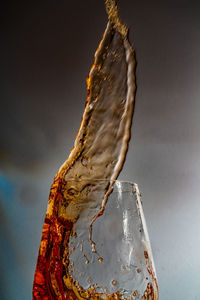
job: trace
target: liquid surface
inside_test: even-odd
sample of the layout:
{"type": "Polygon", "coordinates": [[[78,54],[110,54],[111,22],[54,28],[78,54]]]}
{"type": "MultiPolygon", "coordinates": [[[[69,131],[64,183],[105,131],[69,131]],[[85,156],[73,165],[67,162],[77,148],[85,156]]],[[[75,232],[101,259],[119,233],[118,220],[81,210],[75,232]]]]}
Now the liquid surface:
{"type": "MultiPolygon", "coordinates": [[[[97,218],[103,214],[108,196],[112,191],[114,180],[116,180],[122,168],[128,147],[134,102],[135,85],[134,70],[135,64],[134,53],[127,39],[127,27],[119,20],[117,7],[114,1],[105,1],[109,20],[102,39],[95,55],[95,60],[89,74],[87,82],[88,86],[86,105],[80,128],[75,141],[74,147],[65,163],[60,168],[51,187],[46,216],[44,224],[33,286],[33,299],[63,299],[127,299],[118,292],[108,295],[96,293],[94,286],[85,290],[69,276],[69,238],[77,233],[75,228],[79,219],[87,210],[89,204],[98,207],[96,214],[92,216],[88,234],[91,245],[91,251],[96,252],[95,243],[92,239],[92,228],[97,218]],[[98,191],[99,198],[95,200],[89,197],[91,189],[98,191]],[[97,181],[102,178],[108,179],[104,181],[97,181]]],[[[145,299],[154,299],[152,286],[148,286],[145,299]]],[[[99,262],[103,259],[99,257],[99,262]]]]}

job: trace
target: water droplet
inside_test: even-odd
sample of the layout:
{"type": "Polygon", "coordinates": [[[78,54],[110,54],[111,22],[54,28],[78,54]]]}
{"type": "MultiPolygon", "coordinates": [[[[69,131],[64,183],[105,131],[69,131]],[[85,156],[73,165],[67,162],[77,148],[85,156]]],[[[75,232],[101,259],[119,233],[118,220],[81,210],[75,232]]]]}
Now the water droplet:
{"type": "Polygon", "coordinates": [[[99,262],[103,262],[103,258],[101,257],[99,257],[98,260],[99,262]]]}

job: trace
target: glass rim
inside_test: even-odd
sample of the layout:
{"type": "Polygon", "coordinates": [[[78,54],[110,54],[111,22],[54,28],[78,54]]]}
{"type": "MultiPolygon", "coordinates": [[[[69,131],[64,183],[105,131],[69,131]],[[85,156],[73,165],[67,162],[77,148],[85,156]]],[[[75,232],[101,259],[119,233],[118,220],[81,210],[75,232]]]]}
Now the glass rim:
{"type": "Polygon", "coordinates": [[[89,182],[88,181],[94,182],[98,181],[96,182],[112,182],[117,183],[128,184],[136,186],[138,186],[138,184],[134,182],[125,180],[115,179],[116,180],[108,179],[92,179],[82,178],[84,179],[78,178],[71,178],[69,179],[65,179],[66,182],[81,182],[85,181],[89,182]]]}

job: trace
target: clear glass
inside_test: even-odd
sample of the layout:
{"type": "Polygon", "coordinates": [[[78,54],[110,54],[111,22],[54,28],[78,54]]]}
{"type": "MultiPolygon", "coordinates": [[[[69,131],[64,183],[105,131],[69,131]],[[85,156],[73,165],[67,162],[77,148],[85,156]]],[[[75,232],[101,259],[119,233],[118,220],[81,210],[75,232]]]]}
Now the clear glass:
{"type": "Polygon", "coordinates": [[[73,195],[81,190],[78,197],[81,204],[78,209],[80,213],[76,223],[74,224],[73,231],[69,239],[69,274],[72,281],[84,291],[89,291],[88,299],[148,299],[153,300],[158,299],[158,288],[155,269],[146,225],[144,216],[140,194],[137,184],[128,182],[114,181],[113,189],[108,198],[103,215],[97,218],[93,225],[92,236],[92,240],[95,244],[96,251],[92,251],[92,246],[89,236],[89,232],[91,221],[98,213],[101,208],[103,195],[110,182],[102,179],[91,184],[74,182],[74,189],[71,181],[73,195]],[[83,197],[83,201],[80,201],[80,197],[83,197]]]}

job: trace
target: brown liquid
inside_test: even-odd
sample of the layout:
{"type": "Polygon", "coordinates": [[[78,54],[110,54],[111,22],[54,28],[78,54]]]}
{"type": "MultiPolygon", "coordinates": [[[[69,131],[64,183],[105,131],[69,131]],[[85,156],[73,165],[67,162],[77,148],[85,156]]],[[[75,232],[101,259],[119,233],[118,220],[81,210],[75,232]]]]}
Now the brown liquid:
{"type": "MultiPolygon", "coordinates": [[[[105,1],[109,21],[101,42],[95,55],[95,60],[88,77],[88,89],[86,105],[81,124],[74,146],[66,162],[62,165],[55,178],[50,193],[46,216],[44,224],[33,286],[33,299],[63,299],[122,299],[119,292],[111,295],[97,294],[94,287],[85,290],[69,276],[69,238],[73,233],[73,226],[87,207],[87,203],[92,200],[87,196],[90,188],[100,189],[104,191],[101,198],[101,208],[95,217],[91,220],[90,233],[91,250],[95,251],[95,244],[92,240],[92,226],[98,216],[103,214],[107,198],[112,191],[113,182],[117,179],[123,165],[128,147],[133,110],[135,86],[134,69],[135,64],[133,51],[127,39],[127,27],[121,23],[118,17],[118,12],[115,1],[105,1]],[[110,181],[103,182],[97,180],[102,178],[110,181]]],[[[144,299],[155,299],[153,289],[150,285],[145,293],[144,299]]]]}

